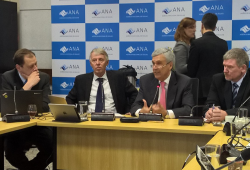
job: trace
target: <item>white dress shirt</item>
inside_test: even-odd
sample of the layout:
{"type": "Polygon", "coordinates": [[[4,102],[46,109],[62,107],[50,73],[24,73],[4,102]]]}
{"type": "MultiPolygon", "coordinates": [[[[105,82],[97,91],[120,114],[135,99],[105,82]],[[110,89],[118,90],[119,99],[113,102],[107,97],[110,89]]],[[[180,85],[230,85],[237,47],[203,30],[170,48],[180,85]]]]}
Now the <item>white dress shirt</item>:
{"type": "MultiPolygon", "coordinates": [[[[166,103],[167,101],[168,103],[167,98],[168,87],[171,75],[171,71],[170,74],[167,79],[164,80],[165,84],[166,99],[166,103]]],[[[167,110],[169,115],[169,119],[170,118],[174,119],[175,118],[175,114],[174,114],[173,110],[167,110]]],[[[158,101],[160,101],[161,91],[162,91],[160,86],[159,90],[158,101]]],[[[139,113],[141,109],[138,109],[135,113],[136,116],[139,116],[139,113]]],[[[160,80],[159,83],[160,85],[160,80]]]]}
{"type": "Polygon", "coordinates": [[[107,76],[105,71],[105,74],[101,77],[99,77],[94,74],[93,80],[92,82],[91,93],[90,91],[89,107],[88,105],[89,112],[95,112],[96,100],[97,92],[99,84],[99,80],[98,82],[97,78],[103,78],[103,85],[105,100],[105,112],[112,112],[116,113],[117,112],[115,106],[115,105],[111,91],[111,90],[107,76]]]}

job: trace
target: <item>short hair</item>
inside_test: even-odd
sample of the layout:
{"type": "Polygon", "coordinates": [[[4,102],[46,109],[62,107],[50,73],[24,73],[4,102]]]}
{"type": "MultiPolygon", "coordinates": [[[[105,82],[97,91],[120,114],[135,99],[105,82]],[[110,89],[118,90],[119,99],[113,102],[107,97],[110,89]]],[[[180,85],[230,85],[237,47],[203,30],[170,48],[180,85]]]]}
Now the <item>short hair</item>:
{"type": "Polygon", "coordinates": [[[97,55],[104,55],[105,56],[107,61],[109,60],[108,55],[104,49],[102,48],[94,48],[91,52],[89,58],[90,61],[91,59],[91,55],[94,51],[97,55]]]}
{"type": "Polygon", "coordinates": [[[186,28],[192,26],[196,23],[196,20],[192,18],[186,17],[182,19],[178,26],[176,30],[176,32],[174,36],[174,39],[177,41],[183,41],[187,44],[191,43],[190,42],[190,39],[186,34],[184,30],[186,28]]]}
{"type": "Polygon", "coordinates": [[[238,67],[240,67],[245,64],[247,67],[248,69],[249,65],[249,59],[248,55],[243,49],[239,48],[234,48],[230,50],[225,53],[223,57],[223,60],[234,59],[236,60],[236,65],[237,63],[238,67]]]}
{"type": "Polygon", "coordinates": [[[216,23],[217,25],[218,18],[215,14],[211,13],[207,13],[203,16],[202,21],[203,26],[204,24],[205,29],[209,29],[214,30],[216,27],[216,23]]]}
{"type": "Polygon", "coordinates": [[[164,48],[160,48],[156,49],[152,54],[152,58],[153,57],[163,54],[167,62],[173,62],[173,67],[175,64],[175,59],[174,61],[175,57],[174,53],[169,49],[165,48],[164,48]]]}
{"type": "Polygon", "coordinates": [[[23,66],[24,62],[24,56],[28,55],[27,56],[27,57],[31,58],[36,55],[35,54],[35,53],[30,50],[29,50],[25,48],[21,49],[20,49],[15,52],[17,53],[15,53],[13,58],[14,64],[19,64],[17,65],[23,66]]]}

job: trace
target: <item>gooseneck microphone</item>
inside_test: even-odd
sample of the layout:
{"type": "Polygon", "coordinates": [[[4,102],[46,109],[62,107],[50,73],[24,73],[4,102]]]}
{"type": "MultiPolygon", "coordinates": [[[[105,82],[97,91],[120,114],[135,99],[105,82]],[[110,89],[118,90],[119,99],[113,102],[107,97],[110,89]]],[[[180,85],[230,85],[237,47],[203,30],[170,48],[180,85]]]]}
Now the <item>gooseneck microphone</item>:
{"type": "Polygon", "coordinates": [[[15,99],[16,91],[16,86],[14,86],[14,102],[15,110],[15,114],[18,114],[18,111],[16,105],[16,97],[15,99]]]}
{"type": "Polygon", "coordinates": [[[250,159],[250,148],[249,148],[247,149],[246,149],[241,152],[240,156],[238,156],[235,160],[228,163],[216,169],[216,170],[220,170],[234,163],[234,162],[241,161],[241,160],[246,161],[250,159]]]}
{"type": "Polygon", "coordinates": [[[239,108],[238,108],[233,120],[231,121],[234,122],[237,115],[238,115],[239,109],[250,99],[250,95],[240,106],[239,108]]]}
{"type": "Polygon", "coordinates": [[[160,84],[158,84],[157,87],[156,94],[155,92],[154,98],[150,106],[150,113],[152,113],[152,106],[156,98],[157,94],[159,90],[160,84]]]}

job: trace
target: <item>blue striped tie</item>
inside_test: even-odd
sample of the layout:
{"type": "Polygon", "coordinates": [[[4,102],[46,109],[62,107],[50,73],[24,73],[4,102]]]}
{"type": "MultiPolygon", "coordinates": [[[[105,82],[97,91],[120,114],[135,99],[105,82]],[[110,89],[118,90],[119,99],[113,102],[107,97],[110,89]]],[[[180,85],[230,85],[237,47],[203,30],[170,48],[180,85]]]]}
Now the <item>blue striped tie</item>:
{"type": "Polygon", "coordinates": [[[238,83],[233,83],[233,90],[232,92],[233,96],[232,105],[233,109],[235,106],[237,94],[237,88],[240,87],[236,84],[238,83]]]}
{"type": "Polygon", "coordinates": [[[104,95],[104,91],[102,83],[103,85],[103,78],[97,78],[97,79],[99,82],[98,91],[97,89],[96,103],[95,112],[103,112],[104,110],[103,105],[104,107],[104,97],[105,99],[104,95]]]}

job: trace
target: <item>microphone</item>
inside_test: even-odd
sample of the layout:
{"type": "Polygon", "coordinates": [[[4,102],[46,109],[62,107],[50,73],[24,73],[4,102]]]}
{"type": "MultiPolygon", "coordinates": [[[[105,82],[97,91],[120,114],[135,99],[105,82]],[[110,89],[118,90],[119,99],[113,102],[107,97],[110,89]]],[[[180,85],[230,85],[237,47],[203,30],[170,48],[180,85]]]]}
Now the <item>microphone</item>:
{"type": "Polygon", "coordinates": [[[228,144],[231,148],[232,144],[232,143],[237,134],[243,129],[250,124],[250,122],[248,122],[248,123],[241,127],[234,135],[231,140],[228,144]]]}
{"type": "Polygon", "coordinates": [[[18,111],[16,105],[16,97],[15,99],[16,91],[16,86],[14,86],[14,102],[15,110],[15,114],[18,114],[18,111]]]}
{"type": "Polygon", "coordinates": [[[237,115],[238,115],[239,109],[250,99],[250,95],[240,106],[239,108],[238,108],[233,120],[231,121],[234,122],[237,115]]]}
{"type": "Polygon", "coordinates": [[[192,107],[190,117],[193,117],[193,109],[195,108],[202,107],[206,107],[210,105],[208,104],[206,105],[196,105],[192,107]]]}
{"type": "Polygon", "coordinates": [[[216,169],[216,170],[220,170],[234,163],[235,162],[243,160],[244,161],[248,161],[250,158],[250,148],[249,148],[247,149],[246,149],[241,152],[240,156],[238,156],[235,160],[224,165],[216,169]]]}
{"type": "Polygon", "coordinates": [[[156,92],[154,96],[153,100],[150,106],[150,113],[152,113],[152,106],[156,98],[156,96],[159,90],[160,84],[158,83],[156,92]]]}

